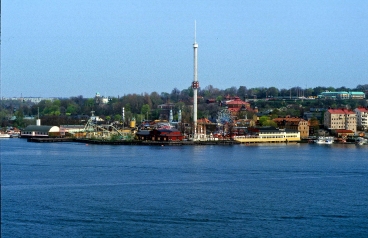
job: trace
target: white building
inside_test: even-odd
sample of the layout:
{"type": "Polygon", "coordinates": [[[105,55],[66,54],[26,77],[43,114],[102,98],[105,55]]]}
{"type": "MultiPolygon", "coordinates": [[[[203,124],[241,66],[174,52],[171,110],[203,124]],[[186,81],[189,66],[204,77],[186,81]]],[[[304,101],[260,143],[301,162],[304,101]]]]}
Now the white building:
{"type": "Polygon", "coordinates": [[[300,132],[296,130],[286,129],[279,129],[272,127],[265,127],[263,128],[258,128],[252,129],[252,130],[251,134],[244,136],[235,136],[234,139],[235,140],[241,143],[260,143],[264,142],[266,143],[287,142],[296,142],[300,141],[300,132]]]}
{"type": "Polygon", "coordinates": [[[30,125],[25,128],[25,129],[21,131],[21,137],[56,137],[60,136],[60,128],[56,126],[48,126],[34,125],[30,125]]]}
{"type": "Polygon", "coordinates": [[[356,112],[357,118],[357,127],[361,130],[367,130],[368,128],[368,108],[360,107],[359,107],[354,110],[355,114],[356,112]]]}

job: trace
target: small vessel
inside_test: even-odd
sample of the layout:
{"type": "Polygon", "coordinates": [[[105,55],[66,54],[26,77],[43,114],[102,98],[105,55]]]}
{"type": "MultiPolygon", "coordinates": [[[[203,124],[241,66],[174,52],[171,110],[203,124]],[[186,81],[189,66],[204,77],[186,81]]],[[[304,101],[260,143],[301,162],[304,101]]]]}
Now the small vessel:
{"type": "Polygon", "coordinates": [[[10,136],[11,135],[7,134],[0,133],[0,138],[10,138],[10,136]]]}
{"type": "Polygon", "coordinates": [[[329,137],[321,136],[319,137],[315,140],[314,141],[315,143],[320,144],[332,144],[334,143],[334,139],[333,137],[329,137]]]}
{"type": "Polygon", "coordinates": [[[363,145],[368,144],[368,140],[362,137],[359,137],[357,138],[355,143],[358,145],[363,145]]]}

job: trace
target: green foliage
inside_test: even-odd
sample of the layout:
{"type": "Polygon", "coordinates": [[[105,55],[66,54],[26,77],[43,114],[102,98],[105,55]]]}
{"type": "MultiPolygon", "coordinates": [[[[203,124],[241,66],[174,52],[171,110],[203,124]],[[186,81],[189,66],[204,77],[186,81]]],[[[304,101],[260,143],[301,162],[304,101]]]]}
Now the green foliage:
{"type": "Polygon", "coordinates": [[[146,117],[149,116],[150,108],[148,104],[144,104],[141,109],[141,114],[145,115],[146,117]]]}
{"type": "Polygon", "coordinates": [[[268,126],[277,127],[277,123],[272,120],[268,120],[264,122],[262,126],[268,126]]]}
{"type": "Polygon", "coordinates": [[[59,100],[54,100],[52,103],[52,105],[54,105],[58,107],[62,106],[61,105],[61,101],[59,100]]]}
{"type": "Polygon", "coordinates": [[[261,116],[259,119],[260,126],[261,124],[263,126],[266,121],[270,120],[270,117],[268,116],[261,116]]]}
{"type": "Polygon", "coordinates": [[[194,88],[190,87],[188,89],[188,95],[189,97],[193,97],[194,95],[193,89],[194,88]]]}
{"type": "Polygon", "coordinates": [[[111,134],[110,139],[110,141],[117,141],[122,139],[122,136],[118,134],[111,134]]]}
{"type": "Polygon", "coordinates": [[[19,109],[21,110],[16,111],[15,116],[16,116],[16,120],[15,120],[13,125],[16,127],[24,127],[25,125],[24,120],[24,116],[22,108],[19,109]]]}
{"type": "Polygon", "coordinates": [[[60,115],[60,107],[61,103],[60,100],[56,100],[53,102],[49,100],[44,100],[39,103],[40,112],[44,115],[60,115]]]}
{"type": "Polygon", "coordinates": [[[114,121],[119,121],[119,123],[122,119],[122,116],[120,114],[116,114],[114,117],[114,121]]]}
{"type": "Polygon", "coordinates": [[[93,98],[90,98],[85,101],[85,106],[89,108],[92,108],[94,106],[95,102],[93,98]]]}
{"type": "Polygon", "coordinates": [[[259,124],[262,126],[268,126],[277,127],[277,125],[272,119],[271,121],[271,117],[267,116],[261,116],[259,119],[259,124]]]}
{"type": "Polygon", "coordinates": [[[126,111],[124,112],[131,111],[131,107],[130,103],[126,103],[124,108],[125,110],[126,111]]]}

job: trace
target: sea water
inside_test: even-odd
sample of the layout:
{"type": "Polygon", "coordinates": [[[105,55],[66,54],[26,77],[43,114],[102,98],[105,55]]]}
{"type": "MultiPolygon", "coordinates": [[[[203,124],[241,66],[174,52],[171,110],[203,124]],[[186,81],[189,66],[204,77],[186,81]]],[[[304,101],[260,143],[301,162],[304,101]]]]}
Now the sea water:
{"type": "Polygon", "coordinates": [[[23,139],[5,139],[1,142],[1,237],[366,237],[368,231],[368,146],[345,145],[267,144],[220,146],[126,146],[94,145],[82,143],[30,143],[23,139]]]}

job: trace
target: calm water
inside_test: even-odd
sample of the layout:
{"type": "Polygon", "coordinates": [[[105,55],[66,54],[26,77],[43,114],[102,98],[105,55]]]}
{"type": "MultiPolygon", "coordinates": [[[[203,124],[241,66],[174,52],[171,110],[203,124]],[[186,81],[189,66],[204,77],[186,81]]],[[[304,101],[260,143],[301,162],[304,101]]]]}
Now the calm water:
{"type": "Polygon", "coordinates": [[[2,139],[1,145],[1,237],[366,237],[368,231],[368,146],[344,145],[317,145],[297,144],[291,145],[279,144],[243,146],[185,146],[169,147],[88,145],[76,143],[30,143],[22,139],[2,139]]]}

